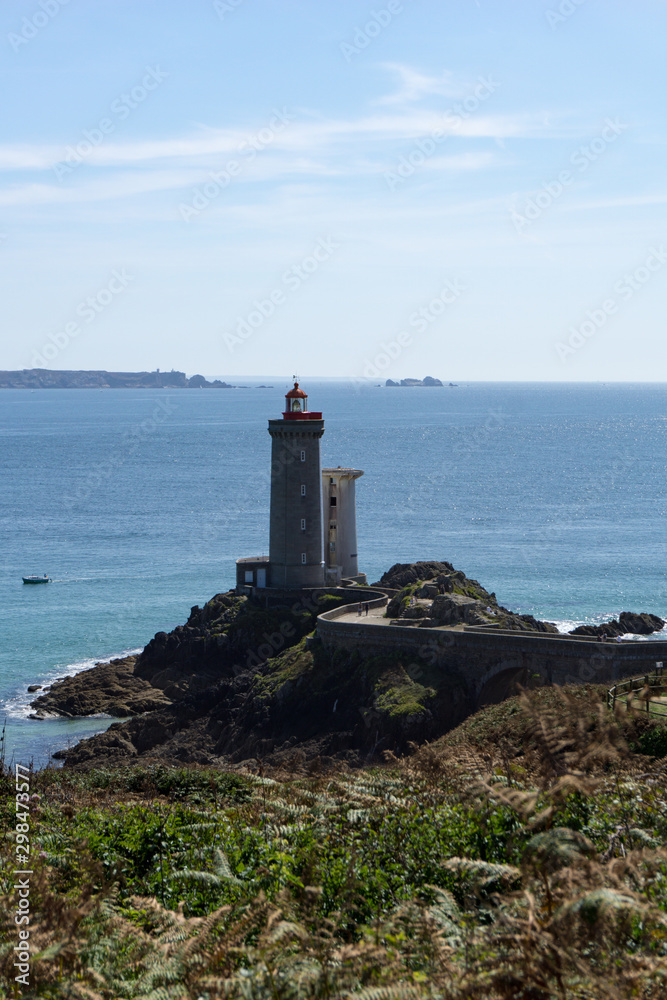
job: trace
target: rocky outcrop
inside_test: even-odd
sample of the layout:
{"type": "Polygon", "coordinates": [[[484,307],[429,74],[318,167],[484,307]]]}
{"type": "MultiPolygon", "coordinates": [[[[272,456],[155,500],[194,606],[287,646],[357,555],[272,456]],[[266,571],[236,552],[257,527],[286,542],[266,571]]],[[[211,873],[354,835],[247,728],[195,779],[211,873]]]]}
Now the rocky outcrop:
{"type": "Polygon", "coordinates": [[[667,623],[657,616],[647,613],[622,612],[619,616],[618,620],[614,619],[600,625],[583,625],[575,628],[568,634],[577,635],[586,635],[601,638],[603,635],[612,638],[626,634],[648,635],[662,630],[667,623]]]}
{"type": "Polygon", "coordinates": [[[394,564],[380,579],[376,585],[399,590],[407,586],[424,581],[431,581],[436,588],[440,583],[444,584],[450,581],[454,577],[458,577],[460,581],[467,579],[462,571],[456,571],[450,562],[426,561],[421,561],[416,563],[406,564],[394,564]]]}
{"type": "Polygon", "coordinates": [[[169,633],[158,632],[141,653],[136,666],[136,675],[163,690],[173,701],[211,686],[225,677],[233,677],[257,667],[288,649],[314,628],[317,615],[346,601],[325,595],[315,600],[305,599],[287,607],[263,608],[231,592],[215,595],[204,607],[194,606],[186,623],[169,633]]]}
{"type": "MultiPolygon", "coordinates": [[[[411,744],[437,738],[474,710],[479,695],[471,680],[471,653],[455,644],[442,662],[432,656],[427,644],[388,641],[385,649],[372,649],[355,640],[351,644],[323,643],[312,634],[319,613],[353,601],[352,592],[337,595],[304,593],[289,606],[264,607],[232,592],[217,595],[202,607],[194,606],[186,623],[169,633],[158,632],[135,662],[101,665],[44,693],[34,704],[75,715],[96,711],[145,711],[148,698],[162,699],[152,711],[119,724],[60,754],[67,766],[80,767],[130,763],[146,759],[231,766],[264,760],[276,764],[326,757],[356,765],[379,759],[384,750],[403,751],[411,744]],[[114,687],[122,681],[127,687],[121,692],[114,687]],[[132,690],[138,700],[128,700],[132,690]]],[[[504,609],[493,594],[445,561],[394,565],[379,582],[391,595],[388,610],[406,629],[375,628],[379,636],[391,632],[410,633],[424,625],[465,623],[490,626],[483,639],[487,654],[494,658],[493,626],[519,631],[558,632],[555,625],[504,609]]],[[[494,699],[511,694],[518,673],[526,684],[523,666],[494,679],[494,699]]],[[[640,623],[621,616],[622,628],[662,624],[660,619],[642,615],[640,623]]]]}
{"type": "Polygon", "coordinates": [[[287,650],[313,629],[317,614],[342,602],[325,594],[317,602],[300,602],[296,606],[270,609],[258,607],[232,592],[216,595],[204,607],[194,606],[186,623],[169,633],[160,632],[149,642],[140,655],[97,665],[72,677],[57,682],[31,703],[39,718],[52,713],[75,717],[104,713],[116,717],[135,715],[181,702],[259,668],[269,660],[287,650]]]}
{"type": "Polygon", "coordinates": [[[354,651],[329,655],[318,641],[303,641],[283,654],[267,661],[262,667],[222,679],[218,684],[192,695],[164,710],[117,725],[59,754],[68,768],[128,764],[141,760],[231,765],[262,761],[274,763],[325,757],[355,766],[381,758],[382,750],[407,750],[410,743],[430,740],[453,726],[471,712],[474,702],[462,675],[446,673],[415,657],[398,652],[387,655],[365,657],[354,651]]]}
{"type": "Polygon", "coordinates": [[[477,624],[481,614],[485,612],[486,604],[479,600],[459,594],[450,593],[436,596],[432,601],[428,626],[449,626],[462,623],[477,624]]]}
{"type": "Polygon", "coordinates": [[[98,664],[94,667],[56,682],[30,704],[35,711],[33,718],[44,718],[47,714],[68,717],[78,717],[105,714],[114,717],[128,717],[152,711],[170,705],[170,700],[165,694],[137,676],[134,671],[137,658],[133,656],[98,664]]]}
{"type": "Polygon", "coordinates": [[[499,605],[495,593],[489,592],[477,581],[466,577],[465,573],[455,569],[450,562],[420,562],[412,564],[396,564],[382,576],[377,585],[400,590],[390,600],[386,616],[398,619],[421,619],[422,627],[451,626],[461,624],[491,626],[518,631],[533,631],[558,634],[558,627],[553,623],[541,621],[530,615],[520,615],[499,605]]]}
{"type": "Polygon", "coordinates": [[[387,379],[385,383],[386,387],[443,387],[443,384],[441,380],[427,375],[424,379],[406,378],[397,382],[391,379],[387,379]]]}

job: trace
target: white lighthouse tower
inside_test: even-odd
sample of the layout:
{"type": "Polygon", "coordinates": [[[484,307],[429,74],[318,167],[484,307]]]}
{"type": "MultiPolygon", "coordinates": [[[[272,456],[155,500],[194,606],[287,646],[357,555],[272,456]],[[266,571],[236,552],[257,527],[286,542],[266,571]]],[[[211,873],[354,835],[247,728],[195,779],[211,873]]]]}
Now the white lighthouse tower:
{"type": "Polygon", "coordinates": [[[366,584],[366,576],[358,572],[355,481],[363,475],[363,470],[339,467],[322,469],[323,511],[323,525],[325,574],[327,584],[338,586],[344,580],[353,580],[358,583],[366,584]]]}

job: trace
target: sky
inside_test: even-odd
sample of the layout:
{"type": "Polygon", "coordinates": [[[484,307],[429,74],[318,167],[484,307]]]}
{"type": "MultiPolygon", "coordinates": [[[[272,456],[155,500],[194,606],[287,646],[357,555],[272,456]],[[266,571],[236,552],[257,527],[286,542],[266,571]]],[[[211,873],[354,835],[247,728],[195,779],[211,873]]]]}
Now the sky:
{"type": "Polygon", "coordinates": [[[0,369],[178,370],[222,377],[284,375],[347,377],[369,382],[429,375],[449,380],[667,381],[667,352],[663,349],[667,279],[667,106],[663,87],[667,7],[661,0],[129,0],[5,0],[0,9],[0,67],[6,96],[0,112],[0,255],[3,279],[0,300],[0,369]]]}

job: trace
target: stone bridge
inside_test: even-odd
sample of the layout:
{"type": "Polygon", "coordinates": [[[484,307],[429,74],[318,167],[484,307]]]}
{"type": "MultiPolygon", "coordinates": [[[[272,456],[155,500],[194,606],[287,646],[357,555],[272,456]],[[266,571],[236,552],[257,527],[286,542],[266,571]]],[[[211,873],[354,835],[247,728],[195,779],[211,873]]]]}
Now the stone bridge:
{"type": "Polygon", "coordinates": [[[370,656],[401,649],[409,656],[450,671],[465,679],[478,706],[503,698],[516,682],[524,684],[537,674],[544,682],[555,685],[612,682],[654,670],[656,662],[667,661],[667,640],[641,641],[601,642],[584,637],[556,636],[549,633],[505,631],[493,627],[465,626],[428,628],[394,624],[383,615],[389,598],[377,591],[359,588],[358,601],[369,602],[369,614],[359,615],[357,602],[320,615],[317,620],[317,634],[326,649],[356,649],[370,656]]]}

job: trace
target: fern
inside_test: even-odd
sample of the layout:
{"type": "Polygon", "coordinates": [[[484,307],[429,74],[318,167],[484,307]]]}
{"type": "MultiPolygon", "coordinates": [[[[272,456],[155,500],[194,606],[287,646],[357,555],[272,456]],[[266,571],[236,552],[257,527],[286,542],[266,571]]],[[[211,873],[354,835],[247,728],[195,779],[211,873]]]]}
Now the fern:
{"type": "Polygon", "coordinates": [[[231,883],[240,886],[244,885],[243,880],[234,875],[230,867],[227,857],[221,849],[213,848],[214,868],[213,872],[188,869],[181,869],[174,872],[174,876],[203,885],[218,887],[231,883]]]}
{"type": "Polygon", "coordinates": [[[511,884],[520,880],[521,876],[520,870],[514,866],[465,858],[453,857],[445,862],[444,867],[460,875],[466,876],[472,883],[481,887],[487,887],[497,882],[507,884],[511,884]]]}
{"type": "MultiPolygon", "coordinates": [[[[413,985],[403,984],[395,984],[397,985],[378,987],[367,987],[353,994],[354,1000],[424,1000],[425,993],[419,988],[413,985]]],[[[352,1000],[352,994],[348,994],[349,1000],[352,1000]]]]}
{"type": "Polygon", "coordinates": [[[594,846],[589,839],[577,831],[566,828],[557,827],[535,836],[528,843],[525,854],[527,862],[538,868],[543,873],[549,874],[565,867],[583,863],[587,859],[595,857],[596,851],[594,846]]]}
{"type": "MultiPolygon", "coordinates": [[[[570,920],[574,915],[590,925],[604,918],[644,917],[649,913],[646,904],[629,894],[606,887],[593,890],[576,899],[565,904],[556,915],[557,920],[570,920]]],[[[667,927],[667,915],[660,913],[654,913],[652,918],[667,927]]]]}

